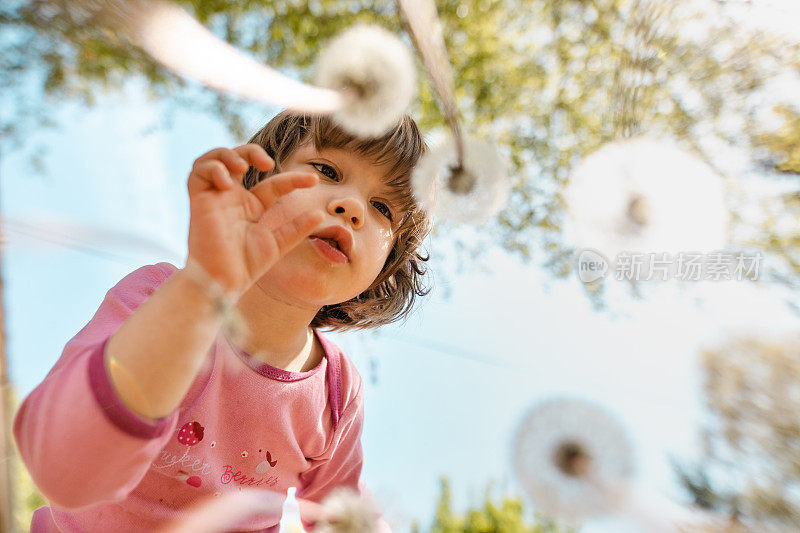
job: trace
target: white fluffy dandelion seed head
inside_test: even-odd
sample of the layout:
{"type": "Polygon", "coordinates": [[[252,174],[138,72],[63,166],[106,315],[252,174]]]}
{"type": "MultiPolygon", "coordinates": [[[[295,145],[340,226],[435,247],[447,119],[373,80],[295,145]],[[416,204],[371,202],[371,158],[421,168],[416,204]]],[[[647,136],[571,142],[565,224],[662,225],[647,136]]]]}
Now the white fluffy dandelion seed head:
{"type": "Polygon", "coordinates": [[[464,167],[460,176],[453,180],[453,171],[457,165],[457,155],[455,142],[452,137],[448,137],[420,158],[412,173],[412,190],[417,203],[432,217],[453,222],[480,223],[484,222],[501,210],[507,201],[509,193],[508,171],[504,160],[493,145],[480,140],[468,137],[464,139],[464,167]]]}
{"type": "Polygon", "coordinates": [[[322,518],[318,524],[316,530],[322,533],[374,533],[378,531],[378,523],[381,513],[370,497],[360,495],[351,489],[339,488],[332,492],[322,503],[322,518]]]}
{"type": "Polygon", "coordinates": [[[683,251],[707,252],[721,249],[726,241],[728,218],[723,180],[704,162],[681,148],[673,140],[639,137],[633,139],[610,143],[591,154],[576,168],[563,194],[566,205],[565,239],[578,248],[594,248],[611,258],[622,251],[677,253],[683,251]]]}
{"type": "Polygon", "coordinates": [[[364,137],[378,137],[385,133],[397,123],[407,108],[414,94],[416,86],[416,77],[413,59],[409,49],[400,39],[379,26],[359,24],[350,28],[332,40],[326,48],[321,51],[317,59],[315,84],[326,88],[345,91],[349,96],[341,109],[333,114],[335,120],[352,134],[364,137]]]}
{"type": "Polygon", "coordinates": [[[537,509],[566,521],[575,522],[614,511],[627,497],[625,488],[633,470],[632,446],[623,428],[608,412],[587,401],[575,399],[557,399],[539,404],[526,413],[516,431],[512,456],[514,471],[537,509]]]}

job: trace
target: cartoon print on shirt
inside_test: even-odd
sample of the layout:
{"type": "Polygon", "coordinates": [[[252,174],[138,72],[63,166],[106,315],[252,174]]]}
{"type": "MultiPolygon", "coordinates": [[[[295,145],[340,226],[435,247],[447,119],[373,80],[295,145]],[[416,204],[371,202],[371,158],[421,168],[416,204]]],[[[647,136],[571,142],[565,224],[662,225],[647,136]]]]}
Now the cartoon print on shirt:
{"type": "MultiPolygon", "coordinates": [[[[190,448],[201,442],[205,435],[205,428],[197,421],[184,423],[177,432],[176,440],[184,447],[183,455],[172,454],[167,449],[162,450],[160,457],[162,464],[153,468],[162,469],[176,465],[180,467],[176,475],[170,476],[195,488],[202,487],[203,479],[197,474],[206,475],[211,474],[211,467],[207,462],[189,454],[190,448]]],[[[229,464],[223,466],[219,481],[223,484],[236,484],[244,486],[265,486],[274,487],[280,479],[275,475],[269,475],[258,477],[249,474],[229,464]]],[[[258,457],[266,457],[255,466],[255,474],[265,474],[271,469],[277,466],[278,459],[272,457],[271,452],[267,450],[258,449],[258,457]]],[[[248,450],[244,450],[240,453],[241,459],[247,459],[249,455],[248,450]]],[[[216,441],[211,441],[208,447],[212,448],[216,447],[216,441]]]]}
{"type": "Polygon", "coordinates": [[[268,450],[266,453],[266,460],[259,463],[256,467],[255,472],[261,474],[267,471],[271,468],[276,466],[277,462],[276,458],[273,462],[271,455],[268,450]]]}
{"type": "Polygon", "coordinates": [[[189,476],[184,470],[180,470],[175,478],[180,481],[183,481],[187,484],[193,487],[197,488],[202,485],[202,478],[196,475],[189,476]]]}
{"type": "Polygon", "coordinates": [[[158,458],[162,464],[152,468],[159,469],[167,468],[176,465],[187,471],[194,472],[205,475],[211,474],[211,465],[203,459],[194,457],[185,452],[180,457],[166,449],[162,449],[158,458]]]}
{"type": "Polygon", "coordinates": [[[220,477],[220,482],[225,485],[232,483],[254,487],[263,486],[275,487],[279,480],[278,476],[270,475],[263,477],[250,476],[240,470],[234,470],[233,465],[223,465],[223,471],[220,477]]]}
{"type": "MultiPolygon", "coordinates": [[[[225,465],[220,480],[221,484],[237,483],[241,485],[254,486],[268,486],[273,487],[278,483],[279,479],[277,475],[269,475],[262,477],[251,476],[240,470],[234,470],[233,465],[225,465]]],[[[273,460],[270,452],[266,450],[266,459],[258,463],[255,468],[255,474],[264,474],[270,469],[277,465],[277,458],[273,460]]],[[[245,459],[248,455],[244,450],[241,455],[245,459]]],[[[265,451],[259,448],[258,452],[259,456],[265,451]]]]}
{"type": "Polygon", "coordinates": [[[179,443],[189,446],[193,446],[202,441],[204,434],[204,428],[197,420],[183,425],[179,432],[177,438],[179,443]]]}
{"type": "MultiPolygon", "coordinates": [[[[189,455],[189,448],[196,445],[204,438],[204,428],[198,421],[192,421],[183,425],[177,433],[177,441],[186,448],[180,457],[169,453],[166,449],[161,451],[161,459],[164,464],[153,467],[157,469],[167,468],[176,464],[196,472],[198,471],[203,474],[210,474],[209,464],[189,455]]],[[[174,478],[196,488],[202,486],[202,478],[197,475],[191,475],[182,468],[174,478]]]]}

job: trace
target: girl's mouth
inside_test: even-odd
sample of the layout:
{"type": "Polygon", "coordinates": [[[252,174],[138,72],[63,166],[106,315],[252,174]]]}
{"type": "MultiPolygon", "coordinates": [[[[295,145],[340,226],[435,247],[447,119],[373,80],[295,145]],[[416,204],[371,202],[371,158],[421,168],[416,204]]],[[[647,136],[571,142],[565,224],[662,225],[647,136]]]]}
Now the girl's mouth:
{"type": "Polygon", "coordinates": [[[309,239],[314,247],[323,257],[335,263],[344,263],[348,262],[347,256],[336,247],[331,239],[325,239],[311,236],[309,239]]]}

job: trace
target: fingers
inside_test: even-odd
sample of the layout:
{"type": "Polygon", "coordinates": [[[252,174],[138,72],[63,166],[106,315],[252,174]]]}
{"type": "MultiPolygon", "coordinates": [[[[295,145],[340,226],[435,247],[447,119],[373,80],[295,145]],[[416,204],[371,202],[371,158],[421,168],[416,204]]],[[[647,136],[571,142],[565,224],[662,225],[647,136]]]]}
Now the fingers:
{"type": "Polygon", "coordinates": [[[232,178],[228,169],[222,161],[215,159],[209,159],[195,164],[189,180],[191,193],[192,177],[196,178],[198,188],[205,189],[214,188],[225,191],[232,188],[236,185],[232,178]]]}
{"type": "Polygon", "coordinates": [[[326,215],[321,211],[309,211],[302,214],[273,231],[273,235],[277,243],[280,257],[282,256],[310,235],[312,231],[318,227],[323,221],[326,215]]]}
{"type": "Polygon", "coordinates": [[[266,172],[273,169],[275,165],[274,161],[260,145],[251,143],[234,148],[235,153],[246,162],[250,166],[254,166],[260,170],[266,172]]]}
{"type": "Polygon", "coordinates": [[[281,196],[285,195],[296,189],[313,187],[318,182],[318,176],[313,173],[297,171],[291,171],[274,175],[264,180],[250,190],[261,202],[265,209],[269,209],[277,200],[281,196]]]}
{"type": "Polygon", "coordinates": [[[239,183],[251,165],[262,171],[268,171],[275,167],[274,162],[262,147],[256,144],[247,144],[233,149],[225,148],[214,149],[204,154],[195,161],[188,183],[190,194],[195,190],[202,190],[213,187],[223,191],[233,188],[239,183]],[[192,177],[196,178],[193,183],[192,177]]]}

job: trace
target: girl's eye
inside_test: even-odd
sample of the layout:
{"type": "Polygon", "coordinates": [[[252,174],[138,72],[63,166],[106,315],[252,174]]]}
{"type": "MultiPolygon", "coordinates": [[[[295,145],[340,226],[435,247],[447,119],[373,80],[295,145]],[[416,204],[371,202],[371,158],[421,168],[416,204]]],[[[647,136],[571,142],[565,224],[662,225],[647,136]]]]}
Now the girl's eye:
{"type": "Polygon", "coordinates": [[[373,205],[391,221],[394,220],[392,216],[391,211],[386,205],[381,202],[377,201],[372,201],[373,205]]]}
{"type": "Polygon", "coordinates": [[[321,163],[310,163],[315,169],[328,178],[337,182],[339,177],[337,171],[332,167],[328,165],[321,163]]]}

